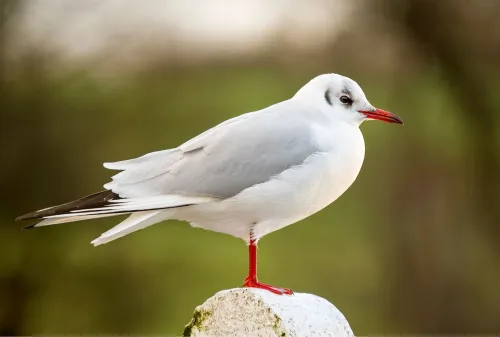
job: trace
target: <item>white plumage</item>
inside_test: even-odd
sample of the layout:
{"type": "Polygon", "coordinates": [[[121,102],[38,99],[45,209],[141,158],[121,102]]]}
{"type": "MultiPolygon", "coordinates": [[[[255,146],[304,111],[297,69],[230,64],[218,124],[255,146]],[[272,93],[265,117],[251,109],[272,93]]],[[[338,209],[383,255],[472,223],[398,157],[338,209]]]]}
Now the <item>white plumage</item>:
{"type": "Polygon", "coordinates": [[[188,141],[177,148],[150,153],[138,158],[103,164],[106,168],[120,171],[104,187],[119,196],[95,207],[76,209],[60,214],[47,216],[36,227],[126,213],[132,213],[127,219],[91,242],[95,245],[103,244],[161,221],[169,219],[185,220],[194,226],[232,235],[247,241],[256,240],[267,234],[300,220],[322,209],[339,197],[355,180],[361,168],[364,156],[364,142],[359,126],[365,119],[379,119],[400,123],[396,116],[375,108],[369,103],[360,87],[352,80],[336,74],[328,74],[317,77],[301,88],[293,98],[255,112],[245,114],[226,121],[188,141]]]}

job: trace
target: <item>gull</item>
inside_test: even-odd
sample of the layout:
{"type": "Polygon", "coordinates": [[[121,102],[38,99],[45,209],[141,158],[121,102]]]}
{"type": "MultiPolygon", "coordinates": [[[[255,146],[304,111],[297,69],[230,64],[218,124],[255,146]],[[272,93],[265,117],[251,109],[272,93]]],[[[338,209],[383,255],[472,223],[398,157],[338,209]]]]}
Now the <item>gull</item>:
{"type": "Polygon", "coordinates": [[[105,190],[71,202],[22,215],[17,220],[39,219],[39,222],[25,227],[31,228],[125,214],[129,217],[91,242],[96,247],[165,220],[172,219],[189,222],[191,226],[228,234],[247,242],[249,253],[249,272],[242,286],[265,289],[277,294],[294,294],[290,289],[276,287],[259,282],[257,278],[257,243],[263,236],[306,218],[329,205],[345,192],[355,180],[362,166],[365,152],[364,139],[359,127],[366,120],[379,120],[391,123],[403,124],[402,120],[394,114],[371,105],[359,85],[351,79],[337,74],[325,74],[316,77],[306,84],[291,98],[260,110],[244,114],[228,120],[206,131],[175,148],[150,153],[137,158],[104,164],[105,169],[120,171],[112,177],[112,181],[104,185],[105,190]]]}

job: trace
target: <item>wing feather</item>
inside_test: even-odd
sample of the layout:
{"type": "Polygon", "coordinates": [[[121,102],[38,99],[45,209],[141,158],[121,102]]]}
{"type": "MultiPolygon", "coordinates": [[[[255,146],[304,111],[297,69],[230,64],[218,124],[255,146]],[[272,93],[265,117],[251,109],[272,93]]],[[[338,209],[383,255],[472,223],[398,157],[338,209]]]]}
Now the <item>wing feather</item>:
{"type": "Polygon", "coordinates": [[[142,198],[161,195],[177,195],[209,197],[221,199],[228,198],[237,194],[249,187],[265,182],[289,168],[302,163],[309,156],[318,151],[310,126],[303,113],[294,112],[295,107],[290,107],[287,100],[260,111],[245,114],[227,121],[207,131],[174,149],[152,153],[135,159],[112,163],[107,163],[104,167],[122,170],[104,187],[125,198],[142,198]]]}

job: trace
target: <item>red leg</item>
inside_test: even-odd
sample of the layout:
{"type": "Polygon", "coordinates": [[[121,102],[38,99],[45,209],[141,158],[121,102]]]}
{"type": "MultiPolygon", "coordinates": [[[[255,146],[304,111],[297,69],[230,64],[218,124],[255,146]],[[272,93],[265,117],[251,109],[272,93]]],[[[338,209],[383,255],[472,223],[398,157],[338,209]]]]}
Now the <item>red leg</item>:
{"type": "Polygon", "coordinates": [[[293,291],[289,289],[276,287],[258,282],[257,277],[257,247],[254,239],[250,239],[249,248],[249,273],[244,282],[243,287],[249,287],[263,289],[267,290],[279,295],[288,294],[290,295],[293,294],[293,291]]]}

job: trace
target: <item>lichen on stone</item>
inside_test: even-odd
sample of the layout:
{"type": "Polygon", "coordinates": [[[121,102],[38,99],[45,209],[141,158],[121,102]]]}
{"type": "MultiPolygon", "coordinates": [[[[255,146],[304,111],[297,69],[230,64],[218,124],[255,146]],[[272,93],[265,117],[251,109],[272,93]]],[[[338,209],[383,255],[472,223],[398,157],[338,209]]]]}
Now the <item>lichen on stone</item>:
{"type": "Polygon", "coordinates": [[[286,332],[282,330],[282,321],[280,317],[275,314],[274,315],[274,321],[272,327],[277,336],[282,337],[286,337],[286,332]]]}
{"type": "Polygon", "coordinates": [[[192,336],[193,330],[197,330],[199,332],[202,330],[203,324],[207,318],[209,318],[212,314],[212,312],[198,308],[196,308],[194,312],[192,320],[189,323],[185,328],[183,334],[183,336],[187,337],[192,336]]]}

